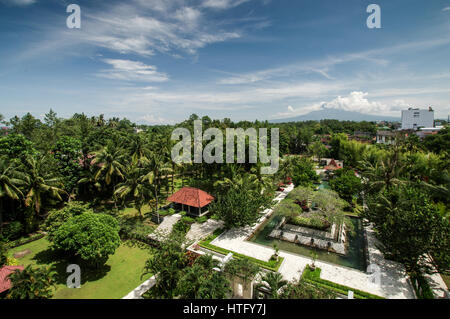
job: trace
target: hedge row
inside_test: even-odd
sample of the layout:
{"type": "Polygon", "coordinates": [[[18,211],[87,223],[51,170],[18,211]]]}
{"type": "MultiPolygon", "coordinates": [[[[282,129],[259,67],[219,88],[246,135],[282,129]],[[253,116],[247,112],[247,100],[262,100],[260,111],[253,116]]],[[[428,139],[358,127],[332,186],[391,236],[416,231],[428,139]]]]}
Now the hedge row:
{"type": "Polygon", "coordinates": [[[385,298],[366,292],[356,289],[352,288],[342,285],[320,278],[321,269],[317,268],[312,272],[308,265],[304,271],[302,275],[302,279],[309,283],[317,285],[320,287],[329,289],[334,291],[340,294],[347,295],[349,290],[353,291],[354,295],[354,298],[359,299],[385,299],[385,298]]]}
{"type": "Polygon", "coordinates": [[[42,233],[36,233],[38,234],[34,234],[29,237],[24,237],[14,241],[12,241],[6,244],[6,246],[9,250],[10,249],[26,244],[40,239],[46,236],[42,233]]]}
{"type": "Polygon", "coordinates": [[[239,259],[246,258],[261,267],[275,272],[279,269],[284,259],[284,258],[279,256],[278,261],[274,260],[269,260],[268,262],[251,257],[228,250],[211,244],[214,239],[224,231],[221,229],[215,231],[213,235],[211,235],[206,239],[197,244],[202,247],[221,254],[226,255],[232,253],[234,257],[239,259]]]}

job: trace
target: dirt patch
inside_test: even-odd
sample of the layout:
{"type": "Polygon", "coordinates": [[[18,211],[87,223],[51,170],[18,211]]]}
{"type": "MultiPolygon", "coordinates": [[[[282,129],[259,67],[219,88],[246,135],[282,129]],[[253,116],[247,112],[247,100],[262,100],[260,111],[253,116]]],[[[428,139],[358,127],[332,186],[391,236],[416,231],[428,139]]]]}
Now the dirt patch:
{"type": "Polygon", "coordinates": [[[27,250],[20,251],[14,254],[14,258],[18,259],[22,258],[27,255],[31,253],[32,253],[30,249],[25,249],[27,250]]]}

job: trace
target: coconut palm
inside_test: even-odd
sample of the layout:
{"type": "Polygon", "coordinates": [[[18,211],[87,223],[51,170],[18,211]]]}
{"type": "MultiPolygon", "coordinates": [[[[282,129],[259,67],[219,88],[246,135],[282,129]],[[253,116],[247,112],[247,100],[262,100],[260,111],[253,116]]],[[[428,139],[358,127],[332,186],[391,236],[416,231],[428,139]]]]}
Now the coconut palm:
{"type": "Polygon", "coordinates": [[[405,167],[404,162],[400,159],[400,155],[398,151],[394,150],[382,156],[374,164],[365,158],[361,163],[364,178],[365,178],[367,187],[369,192],[373,191],[377,192],[393,186],[398,186],[407,183],[401,179],[401,175],[405,167]]]}
{"type": "Polygon", "coordinates": [[[125,161],[125,157],[122,149],[113,143],[108,143],[108,145],[103,148],[99,151],[94,153],[95,157],[91,162],[92,165],[96,165],[96,172],[94,176],[96,181],[104,178],[106,185],[110,185],[112,181],[119,179],[122,180],[124,179],[124,173],[125,169],[123,164],[125,161]]]}
{"type": "Polygon", "coordinates": [[[132,163],[137,164],[140,166],[143,166],[149,162],[149,151],[147,143],[145,141],[141,135],[134,135],[131,142],[130,146],[128,150],[131,157],[131,159],[132,163]]]}
{"type": "Polygon", "coordinates": [[[150,195],[150,190],[148,185],[143,180],[143,169],[136,166],[132,166],[128,171],[126,175],[127,177],[125,181],[117,185],[114,195],[119,199],[124,200],[128,197],[133,198],[135,207],[138,211],[142,219],[143,217],[141,210],[145,202],[149,199],[150,195]]]}
{"type": "Polygon", "coordinates": [[[18,200],[24,196],[18,187],[24,183],[22,179],[20,179],[21,174],[13,165],[8,162],[6,157],[2,157],[0,160],[0,228],[2,227],[3,201],[4,198],[9,198],[13,200],[18,200]]]}
{"type": "Polygon", "coordinates": [[[278,299],[280,295],[280,290],[288,284],[288,281],[284,280],[281,274],[277,272],[267,272],[261,279],[261,283],[256,286],[259,288],[265,288],[269,293],[270,298],[273,299],[278,299]]]}
{"type": "Polygon", "coordinates": [[[54,177],[51,172],[48,171],[45,166],[47,160],[46,156],[36,157],[30,156],[26,158],[24,165],[24,187],[26,191],[25,200],[25,206],[30,207],[38,214],[41,212],[42,206],[42,201],[44,196],[48,196],[57,200],[62,201],[62,195],[68,195],[63,189],[63,186],[59,178],[54,177]]]}

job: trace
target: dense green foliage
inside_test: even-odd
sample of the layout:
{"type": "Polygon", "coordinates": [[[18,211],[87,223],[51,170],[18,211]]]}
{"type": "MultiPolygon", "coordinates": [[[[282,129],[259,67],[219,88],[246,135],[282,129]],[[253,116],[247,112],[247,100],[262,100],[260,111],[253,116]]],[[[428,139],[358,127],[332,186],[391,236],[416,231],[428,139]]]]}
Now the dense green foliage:
{"type": "Polygon", "coordinates": [[[256,191],[249,190],[244,188],[242,189],[231,188],[224,194],[220,195],[215,202],[210,205],[210,211],[218,216],[224,221],[227,228],[236,228],[254,224],[258,219],[260,211],[270,206],[271,199],[265,196],[261,196],[261,194],[256,191]]]}
{"type": "Polygon", "coordinates": [[[361,179],[356,176],[354,171],[347,169],[342,169],[336,171],[333,177],[329,182],[330,187],[339,194],[340,197],[350,202],[351,202],[354,196],[358,195],[362,188],[361,179]]]}
{"type": "Polygon", "coordinates": [[[202,255],[196,259],[193,265],[182,270],[182,274],[177,286],[177,292],[181,299],[220,299],[227,298],[231,291],[230,284],[224,272],[213,269],[218,268],[219,262],[210,255],[202,255]]]}
{"type": "Polygon", "coordinates": [[[147,260],[144,271],[144,274],[155,274],[156,282],[150,292],[152,298],[171,299],[177,295],[177,286],[179,281],[183,274],[182,270],[188,266],[188,259],[183,244],[185,240],[184,234],[177,232],[173,232],[169,236],[159,243],[158,249],[155,249],[150,259],[147,260]]]}
{"type": "Polygon", "coordinates": [[[59,249],[80,257],[89,263],[98,266],[103,265],[111,254],[113,254],[120,244],[119,229],[118,222],[111,216],[103,214],[97,214],[90,212],[85,212],[79,215],[71,217],[65,222],[53,233],[52,242],[54,248],[59,249]]]}
{"type": "Polygon", "coordinates": [[[9,299],[48,299],[52,297],[53,293],[53,287],[56,282],[56,273],[51,268],[41,267],[34,268],[29,265],[23,270],[17,270],[9,276],[12,286],[9,291],[7,297],[9,299]]]}
{"type": "MultiPolygon", "coordinates": [[[[258,213],[270,204],[277,187],[292,180],[296,186],[312,187],[319,179],[310,156],[318,158],[329,157],[344,161],[344,170],[336,171],[329,184],[337,193],[329,191],[317,191],[322,195],[312,199],[328,222],[342,220],[342,213],[346,206],[336,194],[350,202],[359,193],[359,204],[366,200],[368,207],[364,216],[372,223],[386,255],[405,264],[410,275],[420,278],[421,273],[435,271],[449,273],[449,210],[450,167],[448,153],[450,141],[448,128],[423,140],[411,135],[406,138],[397,133],[395,146],[371,145],[371,139],[377,132],[377,123],[328,120],[273,124],[266,122],[233,121],[229,119],[213,120],[206,116],[201,118],[194,114],[185,121],[176,125],[158,126],[139,126],[126,119],[105,119],[103,115],[88,117],[83,114],[75,114],[69,119],[59,118],[51,109],[42,121],[28,113],[21,118],[15,116],[7,122],[8,134],[0,137],[0,231],[11,246],[14,239],[23,238],[40,229],[47,231],[55,246],[87,260],[104,259],[115,250],[120,240],[117,232],[124,238],[144,239],[153,227],[148,218],[150,209],[156,215],[166,203],[165,199],[179,187],[188,186],[197,187],[212,194],[217,200],[209,207],[214,218],[224,220],[228,228],[252,225],[259,217],[258,213]],[[261,163],[208,164],[194,163],[175,164],[171,159],[171,149],[175,142],[169,139],[174,127],[185,127],[193,132],[193,122],[198,119],[202,120],[204,130],[213,126],[224,132],[228,128],[265,128],[278,127],[280,131],[280,154],[293,154],[281,158],[279,171],[273,177],[260,174],[261,163]],[[120,215],[125,208],[137,209],[139,221],[120,215]],[[117,217],[119,223],[95,212],[108,212],[117,217]],[[353,170],[363,175],[361,180],[354,176],[353,170]],[[85,226],[89,231],[80,232],[85,226]],[[432,257],[428,262],[425,255],[432,257]],[[94,248],[96,242],[101,248],[94,248]]],[[[149,272],[160,274],[154,290],[157,297],[170,298],[177,295],[177,282],[184,273],[186,262],[179,240],[164,252],[164,242],[148,265],[149,272]]],[[[309,219],[300,221],[310,225],[315,223],[309,216],[299,213],[295,200],[304,200],[308,191],[294,192],[279,208],[309,219]]],[[[309,289],[309,284],[289,285],[291,295],[327,295],[309,289]]],[[[175,233],[186,233],[191,222],[204,222],[206,217],[196,220],[186,217],[175,225],[175,233]]],[[[278,269],[279,262],[254,260],[259,266],[272,270],[278,269]]],[[[229,251],[213,246],[206,240],[200,245],[226,255],[229,251]]],[[[208,270],[197,265],[190,275],[208,270]]],[[[245,257],[234,253],[236,260],[245,257]]],[[[423,281],[418,280],[418,285],[424,286],[423,281]]]]}

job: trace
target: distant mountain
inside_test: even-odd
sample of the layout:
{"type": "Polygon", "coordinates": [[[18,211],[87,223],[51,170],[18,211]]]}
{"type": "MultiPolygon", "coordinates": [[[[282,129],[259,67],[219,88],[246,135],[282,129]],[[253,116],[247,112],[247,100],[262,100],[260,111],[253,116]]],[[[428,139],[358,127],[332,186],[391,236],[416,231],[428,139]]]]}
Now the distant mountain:
{"type": "Polygon", "coordinates": [[[357,112],[339,110],[337,109],[321,109],[323,110],[313,111],[304,115],[284,119],[272,120],[268,122],[275,123],[291,122],[304,121],[319,121],[325,119],[334,119],[342,121],[358,121],[356,122],[365,121],[400,121],[400,118],[392,117],[390,116],[365,114],[357,112]]]}

